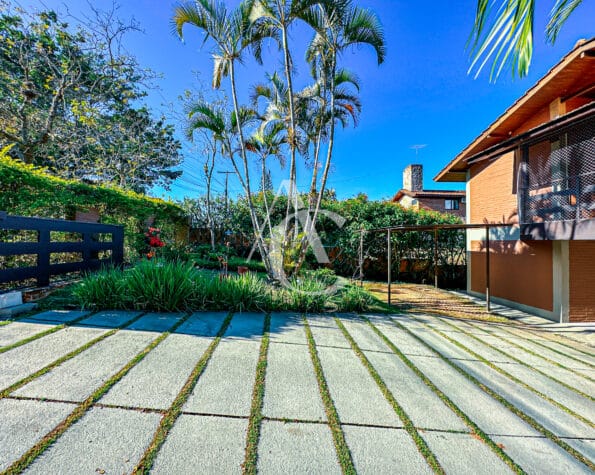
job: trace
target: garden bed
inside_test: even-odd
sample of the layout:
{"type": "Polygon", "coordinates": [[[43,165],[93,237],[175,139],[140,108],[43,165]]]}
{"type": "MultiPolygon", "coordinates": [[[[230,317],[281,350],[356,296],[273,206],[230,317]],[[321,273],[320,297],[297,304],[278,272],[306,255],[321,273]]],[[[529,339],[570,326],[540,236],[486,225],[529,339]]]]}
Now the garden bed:
{"type": "Polygon", "coordinates": [[[59,299],[52,300],[66,306],[76,305],[85,308],[97,310],[113,309],[155,311],[198,311],[202,310],[323,312],[328,311],[350,312],[381,311],[385,308],[381,302],[366,290],[326,270],[305,271],[284,286],[269,283],[265,276],[251,271],[241,276],[233,273],[228,275],[210,270],[197,269],[192,262],[186,262],[142,261],[130,269],[107,269],[91,274],[62,292],[59,299]]]}

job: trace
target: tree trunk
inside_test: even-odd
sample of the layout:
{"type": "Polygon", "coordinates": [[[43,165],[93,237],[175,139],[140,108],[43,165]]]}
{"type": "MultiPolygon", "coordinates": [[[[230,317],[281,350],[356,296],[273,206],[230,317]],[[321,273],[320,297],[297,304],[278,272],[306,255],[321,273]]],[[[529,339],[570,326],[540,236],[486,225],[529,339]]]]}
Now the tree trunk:
{"type": "MultiPolygon", "coordinates": [[[[259,224],[254,205],[250,185],[249,165],[247,158],[242,126],[240,122],[239,105],[238,106],[235,78],[234,62],[231,59],[229,72],[230,76],[232,97],[234,109],[236,116],[237,128],[240,145],[240,150],[244,168],[245,176],[245,187],[252,224],[258,249],[268,274],[274,277],[272,267],[270,263],[268,252],[262,236],[261,228],[259,224]]],[[[232,158],[236,172],[241,179],[239,172],[232,158]]],[[[233,154],[230,147],[230,155],[234,155],[233,154]]]]}

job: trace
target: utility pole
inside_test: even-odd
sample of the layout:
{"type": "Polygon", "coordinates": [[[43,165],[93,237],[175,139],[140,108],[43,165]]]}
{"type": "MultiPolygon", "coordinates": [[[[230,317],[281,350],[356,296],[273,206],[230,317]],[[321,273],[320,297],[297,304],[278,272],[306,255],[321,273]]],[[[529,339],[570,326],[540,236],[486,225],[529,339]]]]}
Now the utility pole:
{"type": "Polygon", "coordinates": [[[230,174],[234,174],[236,172],[230,171],[218,171],[217,173],[221,174],[225,174],[225,192],[226,214],[228,211],[228,178],[230,174]]]}

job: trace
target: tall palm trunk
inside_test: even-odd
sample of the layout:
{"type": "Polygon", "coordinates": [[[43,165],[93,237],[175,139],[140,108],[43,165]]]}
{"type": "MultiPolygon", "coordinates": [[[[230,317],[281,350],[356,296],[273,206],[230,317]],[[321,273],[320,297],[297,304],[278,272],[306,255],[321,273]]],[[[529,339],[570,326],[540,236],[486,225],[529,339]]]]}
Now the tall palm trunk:
{"type": "Polygon", "coordinates": [[[214,252],[215,250],[215,235],[214,222],[212,214],[211,195],[211,185],[213,172],[214,168],[214,164],[216,153],[216,149],[214,149],[211,154],[210,167],[207,164],[207,168],[205,171],[207,183],[206,203],[207,221],[209,229],[210,235],[211,247],[214,252]]]}
{"type": "MultiPolygon", "coordinates": [[[[293,84],[291,70],[291,63],[286,26],[283,18],[282,35],[283,48],[284,54],[285,70],[288,92],[288,101],[290,117],[290,129],[288,134],[290,149],[290,183],[288,193],[288,200],[286,214],[286,223],[289,223],[289,217],[292,201],[297,193],[296,186],[296,138],[295,115],[293,99],[293,84]]],[[[297,202],[294,205],[294,227],[296,235],[298,231],[297,220],[297,202]]],[[[285,257],[286,246],[283,250],[283,254],[285,257]]],[[[287,240],[287,229],[284,235],[287,240]]]]}
{"type": "MultiPolygon", "coordinates": [[[[245,144],[240,116],[240,111],[237,99],[237,93],[235,79],[234,61],[231,59],[229,71],[231,86],[232,98],[234,109],[236,116],[236,122],[240,146],[240,150],[244,168],[245,178],[245,185],[251,219],[258,249],[268,274],[271,274],[273,270],[270,264],[269,257],[262,235],[261,229],[253,202],[250,184],[249,164],[248,163],[245,144]]],[[[232,153],[230,149],[230,154],[232,153]]],[[[236,167],[236,172],[238,171],[236,167]]]]}
{"type": "Polygon", "coordinates": [[[316,204],[312,218],[308,218],[308,223],[304,238],[301,243],[300,251],[296,268],[296,272],[299,271],[305,260],[307,248],[307,240],[316,223],[326,185],[331,163],[334,144],[335,122],[335,86],[336,64],[336,53],[333,57],[332,62],[329,91],[330,95],[330,114],[329,137],[329,141],[327,149],[327,155],[322,177],[321,182],[320,189],[316,200],[316,204]]]}

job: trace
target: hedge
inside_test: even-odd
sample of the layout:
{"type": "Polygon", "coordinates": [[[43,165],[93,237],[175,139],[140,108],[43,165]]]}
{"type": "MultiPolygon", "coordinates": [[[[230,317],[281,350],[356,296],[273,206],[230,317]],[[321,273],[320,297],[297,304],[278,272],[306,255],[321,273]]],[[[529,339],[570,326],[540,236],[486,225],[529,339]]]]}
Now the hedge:
{"type": "Polygon", "coordinates": [[[153,225],[161,228],[163,237],[167,240],[174,240],[180,229],[188,223],[185,211],[175,204],[111,186],[87,184],[79,181],[65,179],[51,175],[44,169],[25,164],[8,156],[8,146],[0,151],[0,209],[14,215],[63,219],[71,218],[77,210],[84,211],[93,208],[98,210],[103,223],[124,225],[125,231],[125,252],[127,259],[131,259],[144,248],[144,234],[149,219],[154,218],[153,225]]]}

